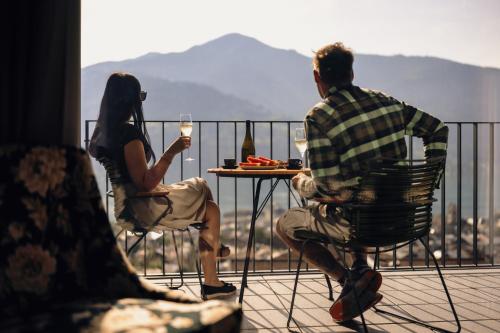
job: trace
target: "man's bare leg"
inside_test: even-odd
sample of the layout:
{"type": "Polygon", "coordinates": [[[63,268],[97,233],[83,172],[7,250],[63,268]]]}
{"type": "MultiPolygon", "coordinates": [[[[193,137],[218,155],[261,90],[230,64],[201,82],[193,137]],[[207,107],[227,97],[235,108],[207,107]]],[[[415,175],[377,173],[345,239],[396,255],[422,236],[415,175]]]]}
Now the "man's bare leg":
{"type": "MultiPolygon", "coordinates": [[[[346,276],[346,269],[337,260],[327,248],[317,243],[311,242],[313,243],[308,243],[304,249],[304,257],[307,262],[315,266],[325,273],[332,277],[335,281],[343,282],[346,276]]],[[[278,235],[283,241],[287,245],[299,253],[302,247],[303,242],[290,238],[282,229],[278,220],[278,223],[276,229],[278,235]]]]}

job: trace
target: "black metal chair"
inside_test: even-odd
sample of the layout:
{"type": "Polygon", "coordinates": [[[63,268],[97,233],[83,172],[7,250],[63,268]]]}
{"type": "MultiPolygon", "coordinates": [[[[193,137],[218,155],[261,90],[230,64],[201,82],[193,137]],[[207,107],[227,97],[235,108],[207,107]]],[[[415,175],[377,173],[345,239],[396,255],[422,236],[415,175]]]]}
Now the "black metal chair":
{"type": "MultiPolygon", "coordinates": [[[[444,171],[445,158],[435,158],[426,160],[392,160],[388,159],[372,161],[361,180],[353,197],[352,201],[340,204],[329,204],[329,210],[341,209],[345,218],[351,222],[351,236],[349,240],[334,239],[326,234],[326,230],[323,225],[324,233],[312,231],[297,231],[294,236],[304,241],[302,249],[299,255],[299,260],[287,326],[288,328],[291,319],[304,246],[309,242],[329,243],[345,254],[354,248],[361,249],[368,254],[375,254],[374,270],[376,267],[380,252],[391,251],[419,240],[433,259],[457,326],[457,333],[461,331],[461,325],[436,258],[423,238],[428,235],[432,224],[432,205],[435,200],[433,194],[434,189],[444,171]]],[[[435,330],[446,332],[450,331],[431,325],[419,320],[383,310],[374,307],[376,312],[391,316],[435,330]]],[[[351,271],[347,266],[344,258],[339,258],[348,271],[347,283],[351,283],[351,271]]],[[[364,316],[361,314],[364,331],[368,332],[364,316]]],[[[358,296],[354,288],[358,308],[360,308],[358,296]]]]}
{"type": "MultiPolygon", "coordinates": [[[[126,205],[126,209],[119,218],[124,218],[127,222],[120,225],[122,229],[115,235],[116,240],[122,232],[129,232],[138,238],[135,241],[130,247],[126,248],[126,254],[128,258],[143,239],[144,240],[149,232],[164,232],[165,230],[158,230],[157,226],[161,219],[172,212],[172,204],[168,196],[168,192],[156,192],[138,192],[133,196],[127,196],[126,200],[147,200],[160,197],[165,200],[165,209],[159,216],[155,218],[155,221],[146,227],[142,226],[140,218],[136,213],[130,211],[130,205],[126,205]]],[[[204,223],[200,222],[191,224],[188,227],[180,229],[170,229],[174,245],[177,263],[179,268],[180,282],[178,285],[173,285],[173,281],[168,287],[172,289],[180,289],[184,284],[184,278],[182,261],[179,257],[179,252],[175,235],[175,231],[188,232],[189,240],[192,248],[196,250],[196,258],[195,263],[197,275],[202,294],[202,298],[204,298],[202,284],[200,262],[199,248],[195,246],[190,229],[193,228],[199,231],[205,227],[204,223]]],[[[125,193],[127,192],[120,181],[121,175],[118,169],[110,159],[101,156],[98,160],[104,167],[111,183],[112,189],[106,193],[108,197],[115,199],[115,193],[119,191],[125,193]]]]}

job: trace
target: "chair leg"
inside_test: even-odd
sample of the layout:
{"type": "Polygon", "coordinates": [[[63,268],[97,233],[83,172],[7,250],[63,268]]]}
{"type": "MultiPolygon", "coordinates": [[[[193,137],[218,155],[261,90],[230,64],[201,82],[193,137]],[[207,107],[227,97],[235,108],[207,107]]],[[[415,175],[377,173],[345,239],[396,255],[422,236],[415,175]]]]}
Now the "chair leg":
{"type": "MultiPolygon", "coordinates": [[[[345,259],[346,251],[345,246],[344,244],[343,251],[343,259],[341,259],[343,265],[347,272],[347,278],[345,282],[345,283],[353,285],[353,290],[355,297],[356,302],[362,321],[363,329],[365,333],[368,333],[368,331],[366,323],[359,300],[359,295],[354,286],[354,281],[353,281],[350,268],[347,266],[346,257],[345,259]]],[[[331,242],[333,246],[335,246],[333,242],[331,242]]]]}
{"type": "Polygon", "coordinates": [[[132,245],[127,251],[126,253],[128,258],[132,252],[137,245],[144,239],[147,234],[148,233],[143,233],[132,245]]]}
{"type": "Polygon", "coordinates": [[[300,271],[301,266],[302,258],[306,243],[309,241],[305,240],[302,245],[298,260],[297,270],[296,273],[296,277],[294,283],[294,287],[292,295],[291,303],[287,323],[287,329],[289,329],[290,325],[290,321],[292,320],[292,316],[294,304],[298,282],[300,271]]]}
{"type": "Polygon", "coordinates": [[[331,283],[330,278],[327,274],[324,274],[325,278],[329,291],[329,299],[330,301],[334,301],[333,295],[333,291],[331,283]]]}
{"type": "Polygon", "coordinates": [[[419,240],[424,246],[428,252],[432,257],[439,276],[444,290],[445,292],[457,326],[457,330],[453,332],[445,329],[430,325],[424,322],[398,314],[375,308],[376,312],[395,317],[433,330],[448,333],[459,333],[461,330],[461,325],[450,295],[445,282],[444,278],[442,274],[437,260],[434,255],[430,250],[426,243],[420,237],[419,240]]]}
{"type": "Polygon", "coordinates": [[[174,289],[175,290],[180,288],[184,285],[183,274],[183,270],[182,257],[180,260],[179,256],[176,239],[174,231],[172,230],[171,232],[174,245],[175,252],[178,265],[179,269],[180,277],[180,284],[176,286],[173,285],[171,280],[171,284],[169,287],[170,289],[174,289]]]}
{"type": "Polygon", "coordinates": [[[201,272],[199,262],[200,253],[198,247],[195,247],[194,242],[189,228],[188,226],[187,230],[192,248],[195,249],[197,254],[195,260],[195,264],[197,272],[197,274],[200,286],[202,299],[205,299],[205,295],[203,289],[203,285],[201,277],[201,272]]]}
{"type": "Polygon", "coordinates": [[[346,283],[351,283],[355,298],[358,309],[359,310],[362,321],[363,328],[365,333],[368,333],[368,331],[366,323],[359,299],[359,296],[357,291],[355,287],[354,286],[354,282],[352,278],[351,271],[345,264],[345,267],[347,270],[348,277],[346,283]]]}
{"type": "Polygon", "coordinates": [[[376,247],[376,251],[375,255],[374,260],[373,270],[376,270],[379,258],[379,247],[376,247]]]}

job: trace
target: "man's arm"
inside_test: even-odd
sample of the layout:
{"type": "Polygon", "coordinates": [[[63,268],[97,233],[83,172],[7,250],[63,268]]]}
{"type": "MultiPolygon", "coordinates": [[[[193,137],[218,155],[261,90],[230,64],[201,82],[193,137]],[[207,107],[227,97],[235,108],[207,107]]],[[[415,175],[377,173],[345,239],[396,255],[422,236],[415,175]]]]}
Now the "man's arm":
{"type": "Polygon", "coordinates": [[[309,163],[311,170],[312,178],[303,174],[299,177],[296,188],[300,195],[308,199],[317,198],[328,198],[338,193],[332,187],[332,177],[338,176],[339,172],[338,160],[338,156],[333,148],[330,140],[319,124],[313,117],[307,116],[304,122],[307,136],[308,154],[309,163]]]}
{"type": "MultiPolygon", "coordinates": [[[[412,136],[416,136],[423,139],[425,158],[440,157],[446,158],[448,135],[449,129],[442,121],[418,109],[404,103],[402,103],[404,106],[403,112],[405,120],[405,126],[406,134],[412,136]]],[[[441,170],[434,187],[439,188],[440,181],[444,170],[441,170]]]]}
{"type": "Polygon", "coordinates": [[[418,109],[404,103],[402,103],[404,107],[403,111],[405,123],[406,134],[416,136],[423,139],[425,155],[426,158],[446,156],[448,136],[448,127],[444,125],[444,123],[438,119],[418,109]]]}

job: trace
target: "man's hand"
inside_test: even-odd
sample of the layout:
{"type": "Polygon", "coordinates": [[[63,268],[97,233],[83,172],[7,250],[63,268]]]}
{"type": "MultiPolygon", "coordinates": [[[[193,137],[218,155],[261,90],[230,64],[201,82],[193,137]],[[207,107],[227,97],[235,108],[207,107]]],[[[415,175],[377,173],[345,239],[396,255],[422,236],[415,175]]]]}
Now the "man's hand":
{"type": "Polygon", "coordinates": [[[302,173],[303,172],[299,173],[292,178],[292,185],[295,190],[299,190],[297,188],[300,177],[301,179],[301,174],[304,174],[302,173]]]}

